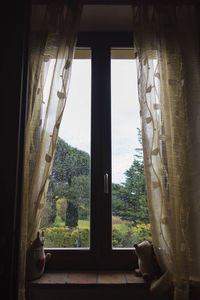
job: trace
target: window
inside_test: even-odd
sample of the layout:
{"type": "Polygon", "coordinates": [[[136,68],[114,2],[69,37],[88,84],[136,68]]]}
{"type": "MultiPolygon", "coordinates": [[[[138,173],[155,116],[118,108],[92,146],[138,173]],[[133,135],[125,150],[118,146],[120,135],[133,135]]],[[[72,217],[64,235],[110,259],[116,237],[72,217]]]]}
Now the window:
{"type": "MultiPolygon", "coordinates": [[[[68,267],[69,268],[86,268],[105,269],[111,268],[115,269],[132,268],[136,265],[136,258],[133,246],[133,239],[131,238],[123,244],[119,246],[112,237],[115,233],[116,228],[112,217],[112,213],[116,207],[114,202],[115,192],[112,187],[114,183],[117,188],[119,182],[124,179],[117,179],[115,157],[110,153],[115,153],[118,135],[114,131],[118,130],[125,121],[126,115],[121,121],[121,125],[115,117],[115,109],[119,109],[115,104],[114,90],[111,83],[113,80],[112,72],[117,66],[114,60],[111,64],[111,59],[126,52],[126,56],[133,52],[132,45],[132,34],[127,33],[119,34],[99,33],[91,34],[81,33],[79,37],[77,49],[87,49],[86,54],[86,58],[88,58],[88,53],[91,53],[91,104],[88,96],[87,104],[82,107],[81,111],[77,112],[78,118],[82,118],[85,112],[88,120],[91,112],[91,128],[82,121],[82,127],[86,127],[86,135],[88,135],[87,150],[85,152],[73,149],[69,147],[68,152],[72,151],[74,155],[86,161],[86,171],[72,178],[66,178],[66,183],[70,183],[71,188],[68,189],[68,196],[76,198],[81,198],[85,203],[84,207],[74,208],[69,199],[67,204],[62,197],[56,202],[60,211],[60,216],[66,209],[66,205],[70,206],[71,213],[74,217],[76,226],[78,222],[77,214],[84,216],[88,222],[89,232],[85,233],[89,238],[85,244],[80,244],[79,236],[81,233],[81,229],[74,232],[77,236],[75,245],[73,244],[67,248],[53,248],[47,250],[53,254],[50,266],[58,268],[68,267]],[[91,131],[91,143],[90,140],[90,129],[91,131]],[[127,49],[123,53],[122,49],[127,49]]],[[[90,59],[85,64],[85,71],[90,69],[90,59]]],[[[122,144],[122,151],[128,150],[122,144]]],[[[60,139],[60,147],[64,146],[60,139]]],[[[57,176],[54,172],[51,176],[57,176]]],[[[123,100],[120,105],[123,107],[123,100]]],[[[126,72],[125,73],[120,75],[125,76],[126,72]]],[[[129,226],[128,223],[123,226],[129,226]]],[[[88,88],[90,91],[89,83],[88,88]]]]}
{"type": "Polygon", "coordinates": [[[85,248],[89,248],[89,244],[90,240],[89,236],[90,230],[90,170],[91,122],[91,55],[90,50],[76,50],[69,90],[66,106],[59,131],[59,136],[56,148],[53,167],[46,199],[46,204],[44,209],[40,227],[45,230],[45,247],[50,248],[72,248],[76,247],[85,248]]]}

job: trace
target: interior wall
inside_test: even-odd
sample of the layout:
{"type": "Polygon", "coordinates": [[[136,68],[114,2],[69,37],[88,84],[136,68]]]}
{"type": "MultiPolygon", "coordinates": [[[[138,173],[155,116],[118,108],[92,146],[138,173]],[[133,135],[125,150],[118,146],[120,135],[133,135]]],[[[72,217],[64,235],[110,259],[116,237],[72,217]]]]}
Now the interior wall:
{"type": "Polygon", "coordinates": [[[190,122],[191,122],[190,140],[191,144],[189,146],[192,150],[192,156],[191,161],[187,162],[192,164],[189,167],[191,175],[192,180],[189,184],[191,189],[191,197],[192,198],[188,199],[190,204],[189,216],[189,234],[191,249],[190,257],[191,261],[190,269],[190,273],[192,277],[196,278],[196,280],[200,281],[200,217],[200,98],[196,95],[200,95],[200,88],[199,84],[200,80],[199,70],[200,62],[200,57],[198,61],[190,61],[188,73],[189,78],[188,83],[190,87],[190,99],[191,101],[188,108],[190,122]],[[193,71],[196,70],[196,72],[193,71]]]}
{"type": "MultiPolygon", "coordinates": [[[[95,31],[102,32],[128,32],[132,31],[132,9],[130,5],[84,5],[83,8],[80,24],[80,31],[83,32],[97,32],[95,31]]],[[[31,26],[33,30],[37,30],[38,24],[40,24],[40,19],[44,17],[45,11],[45,4],[41,5],[39,10],[38,5],[36,10],[33,5],[32,14],[34,17],[32,20],[31,26]]]]}
{"type": "Polygon", "coordinates": [[[1,92],[0,96],[1,102],[1,115],[0,119],[1,137],[1,149],[0,178],[1,190],[0,213],[0,252],[1,256],[0,267],[1,292],[4,298],[10,300],[16,299],[17,286],[18,258],[18,252],[20,229],[20,212],[23,165],[23,144],[24,118],[20,119],[24,113],[21,105],[25,90],[23,87],[23,78],[26,78],[24,59],[26,55],[24,50],[26,31],[28,27],[27,21],[29,2],[20,1],[16,6],[10,2],[4,3],[1,13],[1,63],[0,67],[1,77],[1,92]]]}
{"type": "Polygon", "coordinates": [[[104,32],[108,31],[113,32],[128,32],[132,31],[132,7],[129,5],[84,5],[81,20],[80,27],[80,31],[86,32],[93,31],[99,31],[104,32]]]}
{"type": "Polygon", "coordinates": [[[188,171],[190,174],[190,182],[187,182],[190,194],[188,201],[189,203],[189,209],[188,213],[189,219],[189,231],[188,231],[190,247],[190,275],[197,280],[200,281],[200,238],[199,234],[200,226],[200,96],[200,54],[200,37],[197,29],[199,21],[194,19],[192,24],[189,25],[195,27],[188,27],[189,30],[184,32],[184,36],[180,36],[185,73],[185,93],[187,93],[186,98],[188,102],[186,106],[189,125],[189,132],[187,149],[189,154],[188,159],[188,171]]]}
{"type": "MultiPolygon", "coordinates": [[[[1,170],[0,174],[1,182],[0,221],[0,250],[1,254],[0,271],[1,283],[2,287],[1,292],[5,299],[11,300],[15,299],[17,272],[17,265],[19,233],[20,215],[19,211],[21,198],[20,192],[22,181],[22,167],[19,168],[19,159],[23,145],[24,119],[21,120],[21,115],[25,115],[24,111],[21,111],[20,106],[22,99],[23,90],[24,54],[24,39],[27,28],[27,8],[29,1],[27,0],[25,5],[24,2],[17,2],[17,7],[10,5],[10,2],[4,4],[4,8],[1,12],[2,16],[1,20],[2,24],[1,37],[2,44],[1,51],[2,56],[1,65],[1,95],[2,111],[0,120],[1,132],[1,170]],[[18,208],[18,215],[15,214],[18,208]]],[[[200,126],[200,100],[196,98],[191,109],[191,118],[196,121],[192,133],[192,141],[195,145],[194,157],[196,158],[196,162],[193,167],[194,179],[198,187],[192,199],[190,224],[192,238],[194,245],[194,251],[195,257],[200,257],[200,240],[199,236],[200,220],[200,155],[200,134],[199,130],[200,126]]],[[[123,8],[120,5],[115,11],[110,6],[110,13],[115,16],[115,20],[112,26],[112,31],[118,31],[117,26],[121,23],[123,27],[123,31],[129,30],[132,23],[130,7],[123,8]],[[119,12],[123,13],[119,18],[119,12]],[[125,10],[129,16],[127,18],[125,10]]],[[[82,17],[81,26],[81,30],[84,31],[91,27],[86,16],[90,15],[97,24],[92,28],[99,31],[108,26],[104,26],[109,20],[109,16],[101,22],[100,11],[102,8],[96,6],[96,11],[99,15],[95,17],[91,7],[86,7],[82,17]]],[[[195,276],[200,276],[200,260],[193,261],[192,271],[195,276]]],[[[199,78],[196,78],[196,82],[199,82],[199,78]]],[[[196,88],[200,89],[197,84],[196,88]]]]}

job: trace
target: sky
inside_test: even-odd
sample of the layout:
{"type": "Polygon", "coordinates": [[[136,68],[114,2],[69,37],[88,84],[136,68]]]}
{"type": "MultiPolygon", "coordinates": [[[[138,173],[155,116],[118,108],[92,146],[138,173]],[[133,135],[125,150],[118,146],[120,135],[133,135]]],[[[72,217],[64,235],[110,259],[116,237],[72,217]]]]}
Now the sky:
{"type": "MultiPolygon", "coordinates": [[[[129,169],[134,159],[135,149],[139,147],[137,132],[137,128],[140,128],[139,103],[138,104],[137,85],[136,64],[135,60],[118,60],[111,60],[111,83],[112,135],[112,183],[124,183],[126,178],[124,172],[129,169]]],[[[91,117],[90,113],[91,103],[91,64],[90,60],[82,59],[81,60],[75,59],[73,62],[72,72],[69,93],[64,113],[59,132],[59,136],[72,146],[84,151],[90,154],[90,121],[91,117]]]]}

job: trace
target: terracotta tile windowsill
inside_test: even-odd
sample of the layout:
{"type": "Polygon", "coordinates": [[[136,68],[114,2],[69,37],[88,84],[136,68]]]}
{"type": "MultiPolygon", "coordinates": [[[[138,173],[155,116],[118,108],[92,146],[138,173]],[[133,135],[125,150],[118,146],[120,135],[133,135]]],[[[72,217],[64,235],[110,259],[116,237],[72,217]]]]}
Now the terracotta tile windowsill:
{"type": "Polygon", "coordinates": [[[76,271],[46,271],[41,278],[28,283],[26,291],[27,293],[27,300],[64,300],[69,299],[78,300],[82,299],[93,300],[122,300],[132,298],[134,294],[134,300],[152,300],[149,289],[149,285],[145,283],[142,277],[137,277],[134,271],[76,271]]]}
{"type": "Polygon", "coordinates": [[[30,283],[32,287],[60,286],[65,287],[74,285],[83,286],[87,285],[88,286],[115,286],[120,285],[127,286],[133,285],[136,287],[147,287],[147,283],[145,283],[142,277],[137,277],[134,271],[66,271],[55,271],[51,272],[47,271],[49,272],[44,273],[41,278],[35,280],[30,283]]]}

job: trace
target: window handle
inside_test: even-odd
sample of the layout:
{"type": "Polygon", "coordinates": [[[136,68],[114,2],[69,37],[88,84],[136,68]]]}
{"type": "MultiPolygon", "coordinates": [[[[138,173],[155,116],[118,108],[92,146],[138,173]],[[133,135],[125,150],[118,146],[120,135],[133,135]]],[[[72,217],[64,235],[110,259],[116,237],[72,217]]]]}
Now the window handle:
{"type": "Polygon", "coordinates": [[[109,193],[108,186],[108,173],[105,173],[104,176],[104,193],[107,194],[109,193]]]}

